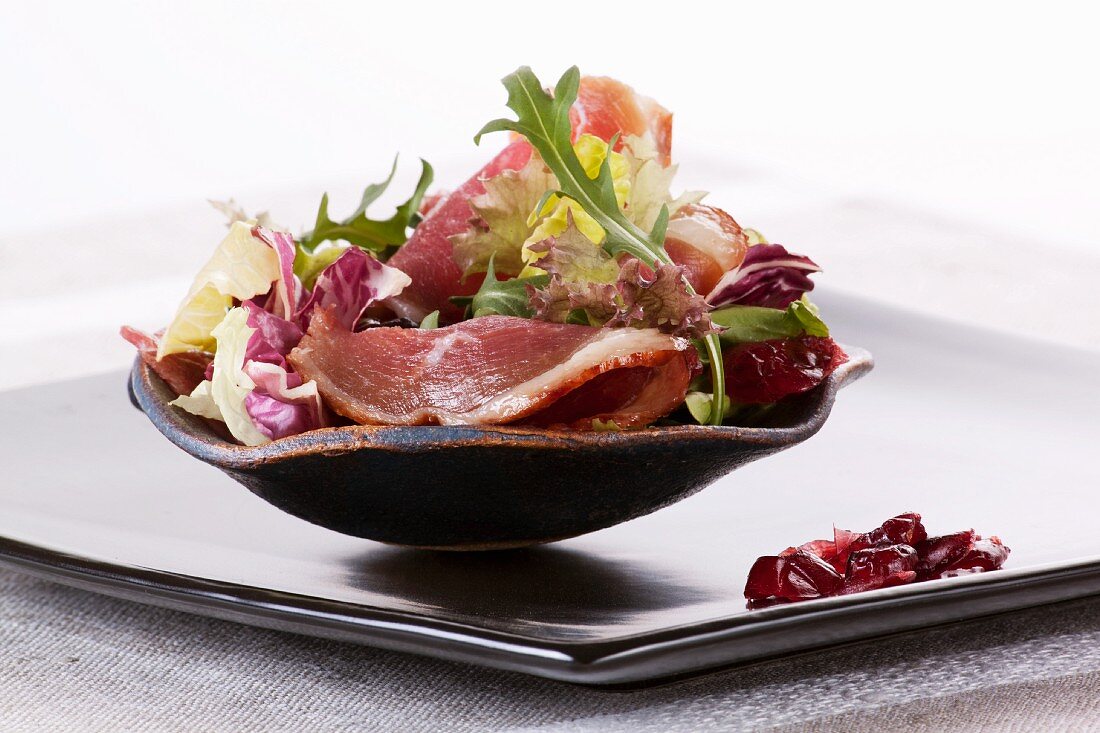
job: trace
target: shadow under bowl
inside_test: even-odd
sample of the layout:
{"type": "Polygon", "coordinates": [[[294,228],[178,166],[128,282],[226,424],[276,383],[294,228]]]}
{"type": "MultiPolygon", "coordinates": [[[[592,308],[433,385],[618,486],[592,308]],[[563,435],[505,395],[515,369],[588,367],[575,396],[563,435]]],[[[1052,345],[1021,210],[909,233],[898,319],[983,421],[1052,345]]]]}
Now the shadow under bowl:
{"type": "Polygon", "coordinates": [[[866,350],[845,346],[850,358],[816,389],[781,401],[754,427],[682,425],[621,432],[575,432],[501,426],[350,426],[320,429],[255,447],[240,446],[221,438],[206,421],[168,404],[176,394],[139,359],[131,370],[131,400],[170,441],[194,457],[215,466],[276,507],[311,523],[345,534],[396,545],[449,550],[505,549],[556,541],[606,528],[650,513],[688,497],[741,466],[803,442],[817,432],[827,420],[839,390],[871,370],[874,361],[866,350]]]}

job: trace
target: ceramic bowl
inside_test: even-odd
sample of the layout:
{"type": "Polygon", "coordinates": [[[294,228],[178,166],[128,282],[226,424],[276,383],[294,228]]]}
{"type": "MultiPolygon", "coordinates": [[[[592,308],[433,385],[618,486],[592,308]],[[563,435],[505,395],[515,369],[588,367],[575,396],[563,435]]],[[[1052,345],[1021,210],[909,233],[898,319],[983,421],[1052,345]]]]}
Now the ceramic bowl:
{"type": "Polygon", "coordinates": [[[176,396],[141,360],[135,361],[130,380],[131,400],[170,441],[194,457],[222,470],[269,503],[295,516],[337,532],[396,545],[453,550],[503,549],[556,541],[606,528],[650,513],[692,495],[737,468],[803,442],[823,427],[840,389],[872,369],[872,357],[863,349],[844,347],[851,358],[816,389],[783,401],[753,427],[672,426],[620,432],[569,432],[527,428],[426,426],[417,427],[353,426],[321,429],[256,447],[241,446],[221,438],[206,421],[167,404],[176,396]]]}

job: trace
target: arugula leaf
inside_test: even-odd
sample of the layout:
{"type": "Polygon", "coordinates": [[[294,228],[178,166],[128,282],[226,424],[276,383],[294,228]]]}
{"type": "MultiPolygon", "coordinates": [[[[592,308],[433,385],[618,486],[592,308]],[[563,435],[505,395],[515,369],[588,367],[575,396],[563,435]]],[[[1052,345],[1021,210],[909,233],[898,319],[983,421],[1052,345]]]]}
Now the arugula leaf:
{"type": "Polygon", "coordinates": [[[411,225],[426,191],[433,179],[434,172],[430,164],[421,159],[422,171],[414,192],[406,201],[397,207],[394,215],[387,220],[375,220],[368,217],[366,211],[388,188],[396,171],[397,161],[395,157],[390,173],[384,181],[366,186],[359,205],[351,215],[342,221],[335,221],[330,218],[328,210],[328,193],[323,194],[313,230],[305,233],[299,238],[299,248],[310,254],[321,242],[342,240],[381,255],[403,244],[407,238],[407,230],[411,225]]]}
{"type": "Polygon", "coordinates": [[[490,315],[501,315],[531,318],[533,314],[529,301],[527,286],[544,287],[550,280],[548,275],[525,278],[517,278],[501,280],[496,279],[493,258],[489,259],[484,282],[473,298],[453,297],[449,299],[457,305],[468,305],[471,317],[480,317],[490,315]]]}
{"type": "MultiPolygon", "coordinates": [[[[476,144],[485,133],[510,131],[522,134],[538,152],[557,179],[560,190],[555,193],[572,199],[605,230],[603,245],[610,254],[628,253],[652,267],[658,262],[673,264],[663,246],[669,215],[668,205],[661,207],[650,232],[645,232],[625,215],[617,200],[611,167],[612,155],[605,156],[596,178],[590,178],[572,146],[569,112],[578,94],[581,73],[576,66],[569,68],[555,86],[553,95],[546,92],[530,67],[523,66],[502,80],[508,94],[507,106],[517,114],[517,120],[502,118],[488,122],[474,137],[476,144]]],[[[714,403],[724,404],[724,376],[719,339],[709,334],[703,341],[711,362],[714,403]]],[[[723,416],[715,409],[711,424],[721,424],[723,416]]],[[[616,135],[609,142],[609,150],[614,148],[620,136],[616,135]]],[[[687,284],[690,294],[695,291],[687,284]]]]}
{"type": "Polygon", "coordinates": [[[713,311],[711,315],[712,322],[725,329],[720,335],[721,342],[728,344],[748,343],[775,339],[796,338],[804,334],[825,337],[829,335],[828,328],[818,315],[815,306],[805,299],[792,302],[786,310],[753,306],[731,306],[713,311]]]}
{"type": "MultiPolygon", "coordinates": [[[[579,69],[575,66],[567,70],[556,85],[552,96],[543,89],[541,83],[529,67],[522,67],[502,80],[508,92],[507,106],[517,114],[517,120],[499,119],[487,123],[474,138],[476,144],[484,134],[500,131],[512,131],[523,135],[539,153],[558,181],[559,194],[575,200],[606,231],[604,245],[612,255],[627,252],[651,266],[658,260],[672,264],[663,249],[664,231],[667,225],[667,210],[658,216],[653,231],[646,233],[626,217],[616,198],[610,155],[605,157],[595,179],[590,178],[572,146],[569,111],[578,94],[580,75],[579,69]]],[[[612,149],[618,140],[617,136],[609,143],[612,149]]]]}

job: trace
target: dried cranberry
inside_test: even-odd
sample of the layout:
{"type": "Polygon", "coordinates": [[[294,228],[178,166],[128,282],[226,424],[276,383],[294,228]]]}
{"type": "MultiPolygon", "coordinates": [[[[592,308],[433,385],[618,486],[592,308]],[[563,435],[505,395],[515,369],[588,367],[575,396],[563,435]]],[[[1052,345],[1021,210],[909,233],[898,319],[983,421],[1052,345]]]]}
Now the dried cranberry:
{"type": "Polygon", "coordinates": [[[759,558],[751,569],[745,591],[751,607],[758,607],[769,599],[791,601],[859,592],[937,578],[943,578],[997,569],[1005,563],[1010,551],[996,536],[984,540],[972,530],[929,538],[918,513],[907,513],[893,517],[874,530],[860,534],[834,527],[833,540],[815,540],[796,547],[789,547],[778,555],[759,558]]]}
{"type": "Polygon", "coordinates": [[[920,557],[920,562],[917,569],[920,580],[925,580],[940,577],[940,573],[955,561],[963,557],[970,549],[976,538],[976,534],[972,528],[952,534],[929,538],[917,544],[916,548],[920,557]]]}
{"type": "Polygon", "coordinates": [[[1003,544],[1000,539],[994,536],[987,539],[977,538],[967,549],[965,553],[938,569],[937,574],[929,576],[933,578],[945,578],[998,569],[1003,565],[1010,553],[1010,549],[1003,544]]]}
{"type": "Polygon", "coordinates": [[[921,514],[913,513],[904,513],[888,520],[879,527],[869,532],[851,537],[847,548],[849,552],[865,548],[893,544],[902,544],[913,545],[927,538],[927,533],[921,522],[921,514]]]}
{"type": "Polygon", "coordinates": [[[750,570],[744,593],[746,598],[753,600],[772,598],[794,601],[834,595],[843,588],[843,578],[831,565],[811,553],[799,550],[789,555],[759,557],[750,570]]]}
{"type": "Polygon", "coordinates": [[[798,338],[774,340],[740,344],[725,350],[723,354],[727,394],[733,402],[741,404],[762,404],[771,403],[788,396],[804,392],[818,385],[841,364],[847,360],[847,355],[832,339],[825,337],[803,336],[798,338]]]}
{"type": "Polygon", "coordinates": [[[912,546],[905,544],[896,544],[856,550],[850,554],[844,581],[843,594],[852,593],[913,582],[917,575],[918,553],[912,546]]]}

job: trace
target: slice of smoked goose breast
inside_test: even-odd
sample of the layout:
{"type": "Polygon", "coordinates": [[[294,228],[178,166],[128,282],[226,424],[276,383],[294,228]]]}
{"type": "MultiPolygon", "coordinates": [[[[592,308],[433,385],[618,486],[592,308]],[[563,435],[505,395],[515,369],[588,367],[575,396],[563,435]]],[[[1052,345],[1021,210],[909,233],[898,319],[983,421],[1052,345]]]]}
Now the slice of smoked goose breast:
{"type": "Polygon", "coordinates": [[[362,424],[416,425],[429,424],[489,425],[521,422],[534,425],[591,428],[593,419],[613,421],[620,427],[641,427],[666,414],[681,403],[699,360],[690,342],[649,329],[604,329],[502,316],[488,316],[437,329],[374,328],[355,333],[343,328],[327,311],[316,315],[301,343],[288,358],[302,378],[315,380],[327,404],[341,415],[362,424]]]}

